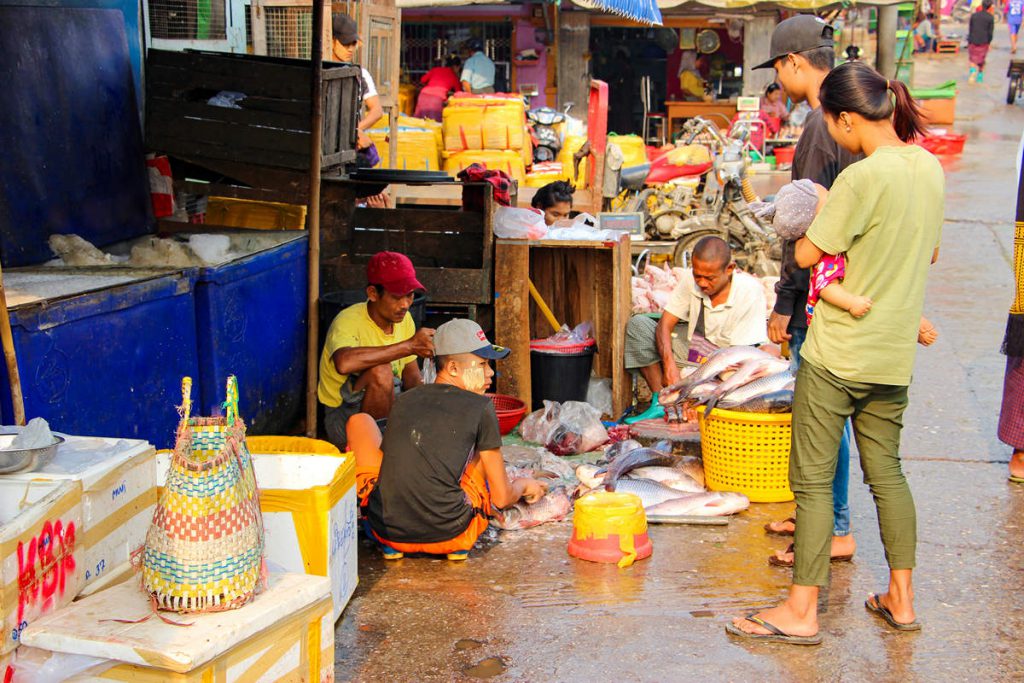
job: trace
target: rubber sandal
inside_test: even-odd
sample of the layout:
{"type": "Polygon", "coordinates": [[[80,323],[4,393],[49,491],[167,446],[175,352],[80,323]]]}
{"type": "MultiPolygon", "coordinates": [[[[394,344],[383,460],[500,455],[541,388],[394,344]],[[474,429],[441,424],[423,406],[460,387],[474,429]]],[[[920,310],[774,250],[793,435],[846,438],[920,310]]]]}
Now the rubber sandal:
{"type": "Polygon", "coordinates": [[[1018,484],[1024,484],[1024,477],[1018,477],[1013,475],[1009,475],[1008,477],[1008,481],[1018,484]]]}
{"type": "Polygon", "coordinates": [[[918,620],[908,623],[904,623],[896,621],[890,610],[881,605],[876,594],[871,594],[865,602],[865,608],[885,620],[892,627],[900,631],[919,631],[923,628],[921,624],[918,620]],[[874,599],[874,604],[871,603],[874,599]]]}
{"type": "Polygon", "coordinates": [[[468,559],[469,551],[456,551],[458,552],[448,553],[446,558],[450,561],[464,561],[468,559]]]}
{"type": "Polygon", "coordinates": [[[747,632],[730,623],[725,626],[726,632],[734,637],[763,642],[776,642],[796,645],[811,646],[821,644],[822,640],[820,633],[813,636],[797,636],[786,634],[775,626],[752,614],[745,617],[746,620],[756,624],[770,631],[770,634],[757,634],[747,632]]]}
{"type": "Polygon", "coordinates": [[[396,560],[401,559],[405,556],[402,552],[398,551],[393,548],[381,544],[380,547],[383,554],[385,560],[396,560]]]}
{"type": "MultiPolygon", "coordinates": [[[[772,523],[764,524],[764,527],[766,534],[786,537],[792,537],[795,533],[791,531],[779,531],[772,528],[772,523]]],[[[778,523],[791,523],[795,525],[796,521],[794,517],[790,517],[778,523]]]]}
{"type": "Polygon", "coordinates": [[[630,425],[642,421],[652,419],[660,419],[665,417],[665,408],[658,403],[658,392],[652,393],[651,405],[646,411],[638,415],[626,419],[623,423],[630,425]]]}
{"type": "MultiPolygon", "coordinates": [[[[774,555],[773,555],[768,557],[768,563],[773,566],[788,568],[793,567],[793,562],[791,561],[781,559],[774,555]]],[[[851,562],[853,558],[852,554],[846,555],[830,556],[830,562],[832,563],[851,562]]],[[[794,545],[790,544],[784,552],[786,553],[790,553],[794,552],[794,545]]]]}

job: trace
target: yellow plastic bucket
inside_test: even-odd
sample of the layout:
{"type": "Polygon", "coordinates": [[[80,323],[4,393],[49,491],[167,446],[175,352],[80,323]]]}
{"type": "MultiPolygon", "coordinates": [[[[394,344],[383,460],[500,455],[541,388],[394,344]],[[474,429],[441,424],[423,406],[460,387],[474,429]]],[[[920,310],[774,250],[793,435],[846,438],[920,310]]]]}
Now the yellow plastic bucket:
{"type": "Polygon", "coordinates": [[[595,491],[580,498],[576,503],[573,517],[574,531],[568,546],[568,555],[589,561],[605,563],[615,563],[620,567],[631,566],[633,562],[651,556],[653,549],[647,531],[646,517],[640,497],[628,493],[595,491]]]}
{"type": "Polygon", "coordinates": [[[791,414],[759,414],[715,409],[710,418],[705,418],[704,407],[699,407],[698,411],[706,485],[711,491],[730,491],[744,494],[753,502],[789,502],[794,497],[789,485],[789,459],[791,440],[791,414]]]}
{"type": "Polygon", "coordinates": [[[326,441],[300,436],[246,436],[246,443],[250,453],[277,454],[326,455],[342,455],[341,451],[334,445],[326,441]]]}

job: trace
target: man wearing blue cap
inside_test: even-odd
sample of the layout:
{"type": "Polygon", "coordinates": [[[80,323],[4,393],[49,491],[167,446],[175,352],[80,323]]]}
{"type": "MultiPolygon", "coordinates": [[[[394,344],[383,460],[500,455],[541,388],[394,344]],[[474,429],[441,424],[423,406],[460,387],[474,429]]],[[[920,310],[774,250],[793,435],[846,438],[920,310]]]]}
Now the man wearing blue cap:
{"type": "Polygon", "coordinates": [[[509,481],[501,451],[502,440],[492,400],[484,395],[494,375],[489,361],[505,358],[510,350],[492,345],[479,325],[468,319],[455,319],[439,327],[433,339],[437,381],[401,394],[394,403],[383,439],[373,419],[362,413],[348,420],[349,448],[355,452],[360,499],[366,500],[366,513],[371,533],[383,549],[386,559],[398,559],[408,552],[446,555],[451,560],[464,560],[482,532],[487,528],[492,508],[504,508],[522,499],[532,503],[544,495],[547,486],[533,479],[519,478],[509,481]]]}

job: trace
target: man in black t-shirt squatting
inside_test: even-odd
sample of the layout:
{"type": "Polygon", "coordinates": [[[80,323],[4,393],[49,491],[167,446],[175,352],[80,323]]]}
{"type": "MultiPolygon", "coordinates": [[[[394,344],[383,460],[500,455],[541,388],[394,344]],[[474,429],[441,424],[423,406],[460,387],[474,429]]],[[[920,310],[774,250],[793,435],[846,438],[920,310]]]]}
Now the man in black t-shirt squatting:
{"type": "Polygon", "coordinates": [[[486,527],[492,508],[505,508],[523,499],[530,504],[542,498],[548,487],[534,479],[518,478],[509,482],[501,450],[502,440],[493,403],[485,394],[494,375],[489,361],[505,358],[510,350],[492,345],[478,324],[468,319],[455,319],[439,327],[433,340],[437,378],[434,384],[423,385],[401,394],[394,403],[383,439],[372,418],[359,413],[348,421],[349,446],[355,453],[358,474],[372,482],[375,467],[380,471],[366,501],[366,514],[371,533],[380,544],[386,559],[397,559],[410,552],[446,555],[451,560],[463,560],[486,527]]]}

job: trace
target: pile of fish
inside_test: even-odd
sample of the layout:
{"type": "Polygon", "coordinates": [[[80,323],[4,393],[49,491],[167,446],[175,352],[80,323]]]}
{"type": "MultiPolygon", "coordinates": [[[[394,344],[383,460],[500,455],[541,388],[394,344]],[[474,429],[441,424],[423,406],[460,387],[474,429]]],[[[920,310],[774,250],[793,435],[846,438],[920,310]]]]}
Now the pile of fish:
{"type": "Polygon", "coordinates": [[[521,501],[507,508],[494,511],[494,515],[491,520],[491,525],[502,530],[517,530],[529,528],[552,521],[558,521],[565,518],[572,509],[573,503],[565,489],[561,486],[550,489],[541,499],[531,505],[521,501]]]}
{"type": "Polygon", "coordinates": [[[678,383],[663,390],[659,396],[659,403],[674,410],[678,416],[683,409],[706,404],[706,416],[716,407],[752,413],[782,413],[791,411],[795,379],[790,370],[790,363],[751,346],[734,346],[717,350],[708,357],[707,361],[678,383]]]}
{"type": "Polygon", "coordinates": [[[578,467],[576,473],[581,482],[576,493],[583,495],[602,486],[605,490],[630,493],[639,497],[647,514],[663,518],[720,516],[729,515],[745,510],[749,505],[747,497],[738,493],[706,492],[703,469],[699,459],[674,456],[669,442],[659,442],[651,447],[644,447],[636,441],[628,440],[612,445],[606,452],[607,465],[603,467],[585,464],[578,467]]]}

